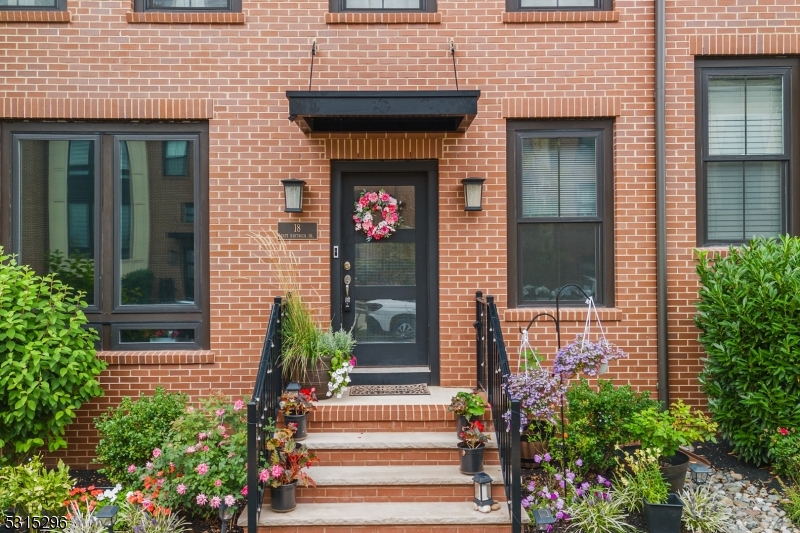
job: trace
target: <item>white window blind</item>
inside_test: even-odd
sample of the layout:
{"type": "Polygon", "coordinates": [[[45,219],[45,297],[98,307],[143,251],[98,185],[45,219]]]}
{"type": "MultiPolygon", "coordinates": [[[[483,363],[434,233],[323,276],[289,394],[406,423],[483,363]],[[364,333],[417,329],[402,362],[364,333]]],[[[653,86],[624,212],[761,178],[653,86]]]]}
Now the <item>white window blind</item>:
{"type": "Polygon", "coordinates": [[[531,138],[523,139],[522,154],[522,216],[526,218],[533,217],[597,217],[597,178],[596,141],[594,137],[563,137],[561,138],[531,138]]]}

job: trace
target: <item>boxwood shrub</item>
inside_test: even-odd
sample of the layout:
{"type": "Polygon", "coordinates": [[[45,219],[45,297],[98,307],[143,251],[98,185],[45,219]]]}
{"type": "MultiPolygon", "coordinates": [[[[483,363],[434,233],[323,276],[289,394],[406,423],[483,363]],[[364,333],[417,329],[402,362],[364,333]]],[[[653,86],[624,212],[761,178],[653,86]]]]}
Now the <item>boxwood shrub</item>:
{"type": "Polygon", "coordinates": [[[734,451],[740,458],[757,465],[766,461],[769,441],[766,434],[778,427],[797,427],[800,423],[800,238],[783,237],[779,239],[757,238],[740,247],[730,247],[726,254],[703,251],[698,253],[697,271],[701,284],[695,322],[701,333],[699,339],[707,354],[699,379],[713,417],[719,423],[722,436],[730,442],[734,451]]]}

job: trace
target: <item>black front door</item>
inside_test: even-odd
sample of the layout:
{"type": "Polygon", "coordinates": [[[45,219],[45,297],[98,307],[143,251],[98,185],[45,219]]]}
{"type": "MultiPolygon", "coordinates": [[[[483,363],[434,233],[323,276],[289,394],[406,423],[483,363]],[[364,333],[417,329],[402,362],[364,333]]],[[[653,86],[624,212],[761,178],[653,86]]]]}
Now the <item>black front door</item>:
{"type": "Polygon", "coordinates": [[[436,220],[431,214],[430,200],[436,198],[429,189],[435,185],[435,162],[372,161],[368,162],[333,162],[334,208],[334,255],[332,267],[334,323],[353,331],[356,342],[357,371],[351,376],[355,383],[369,383],[438,382],[438,376],[431,376],[432,369],[438,371],[437,336],[431,325],[436,322],[436,276],[434,267],[436,250],[431,238],[436,220]],[[384,191],[397,201],[397,211],[402,221],[388,238],[370,239],[363,230],[357,230],[353,218],[356,202],[365,193],[384,191]]]}

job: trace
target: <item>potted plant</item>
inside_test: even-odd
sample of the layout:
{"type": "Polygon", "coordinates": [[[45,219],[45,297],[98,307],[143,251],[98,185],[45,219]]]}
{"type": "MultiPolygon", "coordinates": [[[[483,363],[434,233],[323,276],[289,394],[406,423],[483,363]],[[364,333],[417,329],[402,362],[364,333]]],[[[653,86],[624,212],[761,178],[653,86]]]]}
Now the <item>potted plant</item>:
{"type": "Polygon", "coordinates": [[[316,409],[312,402],[317,400],[314,390],[305,388],[298,391],[284,391],[279,400],[279,406],[280,410],[283,414],[284,422],[288,428],[292,429],[294,433],[294,440],[299,441],[307,438],[307,420],[308,412],[316,409]]]}
{"type": "MultiPolygon", "coordinates": [[[[554,435],[558,405],[565,388],[561,384],[559,378],[542,368],[526,365],[526,371],[509,375],[505,386],[506,392],[509,398],[520,401],[520,430],[523,437],[520,442],[522,462],[525,467],[535,468],[540,465],[533,460],[536,455],[542,455],[548,451],[549,440],[554,435]]],[[[506,430],[510,431],[510,410],[502,415],[506,422],[506,430]]]]}
{"type": "Polygon", "coordinates": [[[627,357],[627,354],[618,347],[603,338],[596,342],[590,341],[582,334],[578,334],[575,340],[557,351],[553,369],[555,374],[560,375],[567,380],[580,372],[591,377],[595,377],[605,372],[609,361],[627,357]]]}
{"type": "Polygon", "coordinates": [[[356,358],[352,355],[356,342],[351,332],[341,329],[335,332],[330,328],[318,336],[318,346],[319,356],[308,370],[303,382],[316,389],[319,400],[323,400],[335,396],[340,399],[350,382],[349,374],[355,366],[356,358]]]}
{"type": "Polygon", "coordinates": [[[285,428],[275,430],[272,437],[266,442],[266,448],[270,464],[259,472],[259,479],[270,487],[271,500],[270,507],[274,512],[288,512],[296,509],[296,489],[299,481],[305,486],[316,486],[313,479],[303,470],[317,460],[315,454],[303,445],[298,445],[292,435],[291,430],[285,428]]]}
{"type": "Polygon", "coordinates": [[[471,421],[480,417],[484,414],[487,404],[481,396],[475,393],[461,391],[451,398],[451,403],[448,407],[448,411],[456,413],[457,419],[457,429],[456,433],[459,437],[471,421]]]}
{"type": "Polygon", "coordinates": [[[679,399],[666,411],[653,407],[634,413],[631,420],[626,426],[634,439],[640,441],[642,449],[655,448],[660,450],[661,471],[671,488],[671,492],[677,493],[683,488],[689,461],[689,457],[679,451],[679,447],[686,446],[698,441],[707,441],[716,442],[716,433],[718,425],[699,410],[692,410],[679,399]]]}
{"type": "Polygon", "coordinates": [[[485,445],[490,439],[489,435],[483,433],[484,425],[478,420],[473,420],[459,435],[460,442],[458,443],[460,460],[460,470],[462,474],[471,475],[483,471],[483,460],[485,445]]]}
{"type": "Polygon", "coordinates": [[[652,533],[680,533],[683,503],[677,495],[669,492],[669,486],[665,481],[660,471],[660,459],[661,451],[657,448],[639,448],[630,453],[622,451],[622,459],[618,457],[617,462],[615,485],[616,498],[621,501],[624,508],[630,511],[643,511],[648,531],[652,533]]]}

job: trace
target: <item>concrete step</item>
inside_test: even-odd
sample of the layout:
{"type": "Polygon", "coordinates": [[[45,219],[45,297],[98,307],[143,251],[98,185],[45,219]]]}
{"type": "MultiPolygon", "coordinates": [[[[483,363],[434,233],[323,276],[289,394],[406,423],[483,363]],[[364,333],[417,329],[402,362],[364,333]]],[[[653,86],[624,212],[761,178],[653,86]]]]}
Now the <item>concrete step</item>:
{"type": "MultiPolygon", "coordinates": [[[[434,432],[365,432],[361,433],[310,433],[303,443],[317,455],[320,466],[393,466],[450,465],[459,466],[459,455],[458,440],[454,433],[434,432]]],[[[500,464],[495,439],[488,442],[484,454],[484,463],[488,465],[500,464]]]]}
{"type": "MultiPolygon", "coordinates": [[[[362,531],[401,532],[412,531],[416,532],[435,531],[482,533],[509,532],[510,517],[506,503],[501,501],[500,509],[489,513],[473,511],[473,502],[469,501],[453,502],[407,502],[389,501],[362,503],[330,503],[298,504],[294,511],[287,513],[273,513],[268,506],[263,504],[259,520],[259,533],[318,532],[349,532],[362,531]]],[[[247,511],[245,508],[238,522],[239,526],[247,527],[247,511]]],[[[523,519],[527,522],[527,515],[523,512],[523,519]]]]}
{"type": "MultiPolygon", "coordinates": [[[[383,502],[393,500],[413,502],[458,502],[469,501],[473,496],[473,488],[472,475],[461,474],[456,465],[419,466],[412,468],[405,466],[372,466],[368,467],[338,466],[311,467],[308,471],[317,487],[298,487],[297,498],[298,503],[371,502],[383,502]]],[[[498,494],[503,491],[502,480],[502,473],[499,466],[486,466],[485,471],[492,479],[498,494]]],[[[269,501],[268,491],[264,501],[269,501]]]]}

